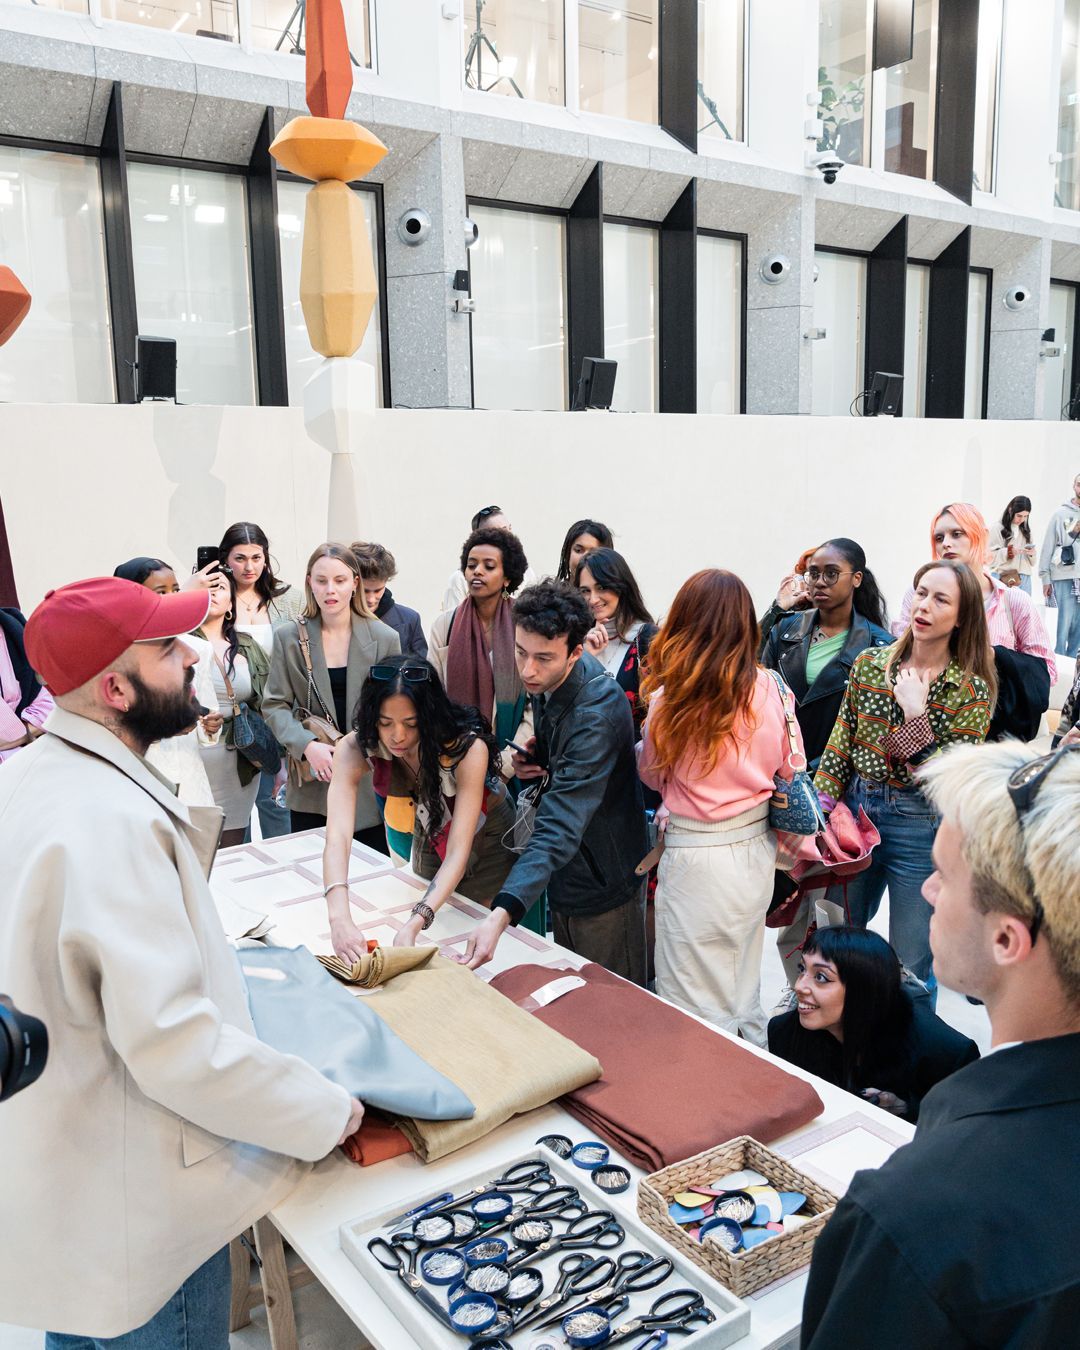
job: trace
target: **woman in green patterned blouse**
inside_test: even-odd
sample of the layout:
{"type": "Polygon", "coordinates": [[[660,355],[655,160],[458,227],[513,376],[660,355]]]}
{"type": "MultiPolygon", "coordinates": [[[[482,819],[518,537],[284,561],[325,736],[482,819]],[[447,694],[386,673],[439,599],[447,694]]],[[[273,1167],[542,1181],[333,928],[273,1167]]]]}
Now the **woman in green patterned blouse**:
{"type": "MultiPolygon", "coordinates": [[[[917,767],[951,744],[984,741],[997,691],[980,583],[967,565],[944,561],[925,565],[916,574],[910,624],[894,645],[864,650],[855,660],[836,722],[814,780],[827,811],[842,798],[856,816],[861,806],[882,836],[869,868],[846,886],[846,903],[851,922],[865,927],[877,911],[887,885],[890,897],[890,940],[905,966],[934,990],[929,935],[930,907],[922,896],[922,885],[934,869],[930,855],[939,820],[917,785],[917,767]]],[[[844,902],[844,888],[833,886],[827,898],[844,902]]]]}

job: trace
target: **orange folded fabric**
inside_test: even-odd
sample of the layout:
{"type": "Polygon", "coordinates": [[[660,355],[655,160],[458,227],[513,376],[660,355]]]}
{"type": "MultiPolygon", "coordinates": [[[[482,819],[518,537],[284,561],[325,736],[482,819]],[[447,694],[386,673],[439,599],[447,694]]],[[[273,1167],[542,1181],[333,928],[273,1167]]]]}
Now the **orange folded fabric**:
{"type": "Polygon", "coordinates": [[[413,1151],[412,1145],[400,1129],[390,1123],[388,1119],[376,1111],[368,1109],[365,1113],[361,1128],[342,1145],[342,1151],[349,1160],[361,1166],[369,1166],[413,1151]]]}

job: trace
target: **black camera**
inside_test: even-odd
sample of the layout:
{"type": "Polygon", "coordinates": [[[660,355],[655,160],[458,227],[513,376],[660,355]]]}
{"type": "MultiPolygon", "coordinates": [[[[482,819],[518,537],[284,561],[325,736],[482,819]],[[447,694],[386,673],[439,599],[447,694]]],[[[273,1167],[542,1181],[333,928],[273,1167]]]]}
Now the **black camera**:
{"type": "Polygon", "coordinates": [[[7,1100],[36,1081],[44,1070],[48,1051],[48,1038],[45,1024],[38,1019],[17,1009],[10,998],[0,993],[0,1102],[7,1100]]]}

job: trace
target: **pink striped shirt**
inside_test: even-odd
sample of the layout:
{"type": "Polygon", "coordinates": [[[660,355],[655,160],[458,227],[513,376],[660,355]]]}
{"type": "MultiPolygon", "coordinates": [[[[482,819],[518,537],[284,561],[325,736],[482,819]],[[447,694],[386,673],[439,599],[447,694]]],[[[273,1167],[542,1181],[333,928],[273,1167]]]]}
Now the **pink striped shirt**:
{"type": "MultiPolygon", "coordinates": [[[[16,711],[22,695],[8,651],[7,641],[0,634],[0,743],[21,739],[27,729],[24,723],[40,727],[54,707],[51,695],[43,686],[36,698],[19,715],[16,711]]],[[[17,753],[17,748],[0,752],[0,763],[17,753]]]]}

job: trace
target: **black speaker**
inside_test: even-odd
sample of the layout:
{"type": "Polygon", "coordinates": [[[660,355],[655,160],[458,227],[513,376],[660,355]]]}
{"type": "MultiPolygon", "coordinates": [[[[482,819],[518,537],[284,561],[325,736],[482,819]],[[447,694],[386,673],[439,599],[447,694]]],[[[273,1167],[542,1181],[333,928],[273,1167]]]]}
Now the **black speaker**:
{"type": "Polygon", "coordinates": [[[177,368],[176,341],[172,339],[139,336],[137,338],[136,387],[138,401],[149,399],[176,400],[176,374],[177,368]]]}
{"type": "Polygon", "coordinates": [[[872,372],[871,383],[865,402],[864,416],[896,416],[903,387],[903,375],[886,372],[872,372]]]}
{"type": "Polygon", "coordinates": [[[614,389],[617,370],[617,361],[608,359],[584,357],[582,363],[581,374],[571,410],[610,409],[614,389]]]}

